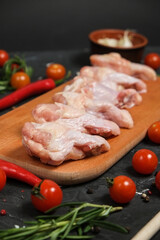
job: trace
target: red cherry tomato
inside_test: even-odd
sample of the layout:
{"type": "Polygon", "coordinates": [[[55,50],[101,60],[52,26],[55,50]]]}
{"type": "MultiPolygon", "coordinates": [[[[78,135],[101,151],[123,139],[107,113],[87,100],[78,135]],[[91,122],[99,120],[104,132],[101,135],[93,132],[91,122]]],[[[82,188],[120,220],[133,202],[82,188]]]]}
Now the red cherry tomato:
{"type": "Polygon", "coordinates": [[[157,69],[160,67],[160,55],[156,53],[149,53],[149,54],[145,56],[144,61],[145,64],[156,70],[157,69]]]}
{"type": "Polygon", "coordinates": [[[19,89],[27,85],[31,82],[30,77],[24,72],[18,72],[14,73],[11,77],[11,81],[10,82],[12,87],[16,89],[19,89]]]}
{"type": "Polygon", "coordinates": [[[113,180],[113,184],[110,188],[109,186],[109,192],[111,197],[115,202],[120,203],[127,203],[131,201],[135,195],[136,191],[136,186],[133,180],[127,176],[121,175],[116,177],[113,180]]]}
{"type": "Polygon", "coordinates": [[[46,69],[46,74],[48,78],[52,78],[54,80],[58,80],[64,78],[64,77],[66,74],[66,69],[63,65],[56,63],[52,63],[54,64],[49,64],[49,65],[46,69]]]}
{"type": "Polygon", "coordinates": [[[6,210],[4,209],[3,208],[0,212],[1,217],[2,216],[6,215],[6,210]]]}
{"type": "Polygon", "coordinates": [[[156,175],[155,180],[155,184],[157,189],[160,191],[160,170],[156,175]]]}
{"type": "Polygon", "coordinates": [[[134,154],[134,155],[132,159],[132,165],[135,170],[139,173],[144,174],[151,174],[157,167],[158,163],[158,159],[155,153],[147,149],[142,149],[138,151],[134,154]]]}
{"type": "Polygon", "coordinates": [[[3,169],[0,168],[0,191],[3,189],[6,184],[6,175],[3,169]]]}
{"type": "Polygon", "coordinates": [[[7,60],[8,62],[9,56],[9,54],[4,50],[0,50],[0,67],[4,67],[2,66],[4,65],[7,60]]]}
{"type": "Polygon", "coordinates": [[[156,143],[160,144],[160,121],[158,121],[154,123],[148,128],[148,133],[147,131],[149,139],[153,142],[156,143]]]}
{"type": "Polygon", "coordinates": [[[32,203],[36,209],[42,212],[44,212],[48,210],[61,204],[63,198],[63,194],[61,188],[55,182],[51,180],[46,179],[39,184],[39,185],[37,184],[32,190],[31,197],[32,203]]]}

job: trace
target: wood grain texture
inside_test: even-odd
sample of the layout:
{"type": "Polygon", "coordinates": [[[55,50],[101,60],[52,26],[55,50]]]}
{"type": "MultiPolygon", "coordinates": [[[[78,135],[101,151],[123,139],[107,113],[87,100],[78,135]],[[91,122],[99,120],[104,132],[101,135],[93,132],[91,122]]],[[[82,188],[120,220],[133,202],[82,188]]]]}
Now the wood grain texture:
{"type": "Polygon", "coordinates": [[[76,161],[68,161],[57,167],[42,164],[38,159],[28,156],[22,144],[21,131],[22,127],[26,121],[33,121],[31,114],[32,109],[39,103],[47,103],[52,102],[51,97],[56,92],[62,91],[65,85],[62,85],[53,90],[46,93],[0,117],[0,126],[1,130],[0,145],[0,158],[16,164],[43,178],[49,178],[62,185],[68,185],[82,183],[94,179],[102,174],[124,156],[129,151],[145,137],[148,127],[155,121],[160,120],[160,78],[155,82],[147,82],[148,92],[142,95],[143,101],[140,106],[136,106],[129,110],[134,120],[134,127],[131,129],[121,129],[121,134],[117,137],[108,140],[111,146],[111,148],[109,152],[96,156],[76,161]]]}

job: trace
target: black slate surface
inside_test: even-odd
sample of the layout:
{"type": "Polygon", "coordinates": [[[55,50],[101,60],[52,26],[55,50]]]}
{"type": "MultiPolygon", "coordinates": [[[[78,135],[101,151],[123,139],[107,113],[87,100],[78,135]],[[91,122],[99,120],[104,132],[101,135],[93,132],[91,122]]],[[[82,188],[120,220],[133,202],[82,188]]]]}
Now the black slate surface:
{"type": "MultiPolygon", "coordinates": [[[[98,178],[92,181],[82,184],[74,186],[62,186],[64,196],[63,201],[85,201],[102,204],[109,204],[114,206],[118,206],[110,198],[106,183],[106,177],[115,177],[118,175],[126,175],[130,177],[135,181],[137,188],[137,192],[141,192],[142,190],[150,188],[152,192],[149,202],[144,202],[140,195],[136,194],[135,198],[130,203],[122,206],[124,207],[122,211],[110,215],[108,219],[109,220],[115,223],[121,224],[130,228],[129,234],[123,234],[106,230],[102,230],[99,234],[95,236],[95,239],[100,239],[115,240],[119,239],[124,240],[129,240],[160,210],[160,193],[153,185],[156,171],[152,174],[148,176],[143,176],[137,173],[132,169],[131,164],[132,157],[137,150],[144,148],[150,149],[156,153],[159,159],[157,171],[160,170],[160,146],[150,142],[147,137],[136,146],[111,168],[98,178]],[[87,193],[88,188],[92,190],[92,194],[87,193]]],[[[34,217],[41,214],[33,207],[30,200],[31,186],[13,179],[8,179],[5,188],[0,193],[0,210],[5,209],[8,213],[4,216],[0,216],[0,229],[11,228],[16,225],[23,226],[25,220],[33,220],[34,217]]],[[[88,49],[81,49],[79,50],[74,50],[42,52],[21,52],[11,53],[11,55],[16,54],[20,56],[24,56],[28,64],[32,66],[34,70],[32,81],[36,80],[40,77],[45,78],[45,65],[49,62],[59,62],[65,65],[67,69],[72,71],[72,77],[77,73],[82,66],[89,64],[89,55],[90,53],[88,49]]],[[[160,47],[148,47],[145,53],[150,52],[160,52],[160,47]]],[[[160,231],[151,239],[154,240],[160,240],[160,231]]],[[[12,109],[10,108],[0,112],[1,116],[12,109]]],[[[18,106],[34,98],[32,97],[16,105],[18,106]]],[[[1,98],[8,93],[4,94],[0,94],[1,98]]]]}

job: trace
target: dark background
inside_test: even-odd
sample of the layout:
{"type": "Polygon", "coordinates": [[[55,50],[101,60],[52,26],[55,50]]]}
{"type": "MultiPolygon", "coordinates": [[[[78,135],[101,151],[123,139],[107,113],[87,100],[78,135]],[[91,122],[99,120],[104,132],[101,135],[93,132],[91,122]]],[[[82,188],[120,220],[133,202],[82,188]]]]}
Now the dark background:
{"type": "MultiPolygon", "coordinates": [[[[75,74],[82,66],[88,63],[89,48],[88,33],[93,30],[103,28],[112,28],[133,29],[140,33],[144,34],[149,40],[149,45],[146,49],[146,53],[154,51],[160,53],[160,0],[79,0],[29,0],[25,1],[21,0],[0,0],[0,49],[5,49],[9,52],[15,53],[19,56],[24,55],[28,65],[33,67],[34,71],[33,82],[45,73],[45,64],[54,60],[63,64],[75,74]]],[[[121,224],[130,228],[130,233],[126,235],[106,230],[100,232],[94,239],[120,240],[130,240],[159,210],[159,205],[160,193],[156,188],[152,186],[155,176],[155,172],[148,176],[142,176],[135,172],[131,166],[131,160],[134,153],[139,149],[146,148],[151,150],[160,156],[160,147],[152,143],[146,138],[136,146],[123,157],[120,161],[107,171],[103,175],[92,181],[74,186],[62,187],[64,195],[64,201],[85,201],[102,204],[106,203],[112,205],[116,204],[110,198],[106,185],[106,177],[114,177],[121,174],[129,176],[135,181],[138,192],[150,188],[152,192],[149,202],[144,202],[137,193],[135,197],[129,204],[125,205],[123,211],[114,214],[109,217],[109,221],[116,223],[121,224]],[[93,189],[92,195],[87,193],[87,189],[93,189]]],[[[2,191],[0,195],[0,210],[5,209],[8,213],[4,216],[0,216],[0,228],[10,228],[16,225],[23,226],[26,220],[34,220],[35,217],[41,214],[32,207],[30,199],[31,186],[9,178],[6,186],[2,191]]],[[[160,231],[151,239],[160,240],[160,231]]],[[[11,108],[1,111],[0,115],[10,111],[11,108]]],[[[16,105],[16,107],[30,100],[30,98],[16,105]]],[[[157,169],[160,170],[160,160],[157,169]]]]}
{"type": "Polygon", "coordinates": [[[145,35],[149,38],[149,45],[158,46],[160,41],[160,0],[120,0],[78,0],[29,0],[25,1],[19,0],[0,0],[0,49],[5,49],[9,51],[42,50],[68,49],[85,48],[89,46],[88,33],[93,30],[104,28],[110,28],[133,29],[145,35]]]}

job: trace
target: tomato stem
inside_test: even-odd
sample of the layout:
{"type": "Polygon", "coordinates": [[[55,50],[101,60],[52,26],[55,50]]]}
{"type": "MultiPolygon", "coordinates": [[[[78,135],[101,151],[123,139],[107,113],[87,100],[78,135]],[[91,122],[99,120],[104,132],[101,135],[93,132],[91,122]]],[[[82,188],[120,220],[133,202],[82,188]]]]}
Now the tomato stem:
{"type": "Polygon", "coordinates": [[[41,186],[44,181],[43,179],[39,184],[38,186],[35,185],[32,190],[31,193],[33,195],[39,198],[40,199],[45,199],[45,198],[40,192],[41,186]]]}
{"type": "Polygon", "coordinates": [[[107,187],[109,188],[112,187],[114,183],[114,179],[112,178],[107,177],[106,179],[107,183],[107,187]]]}

